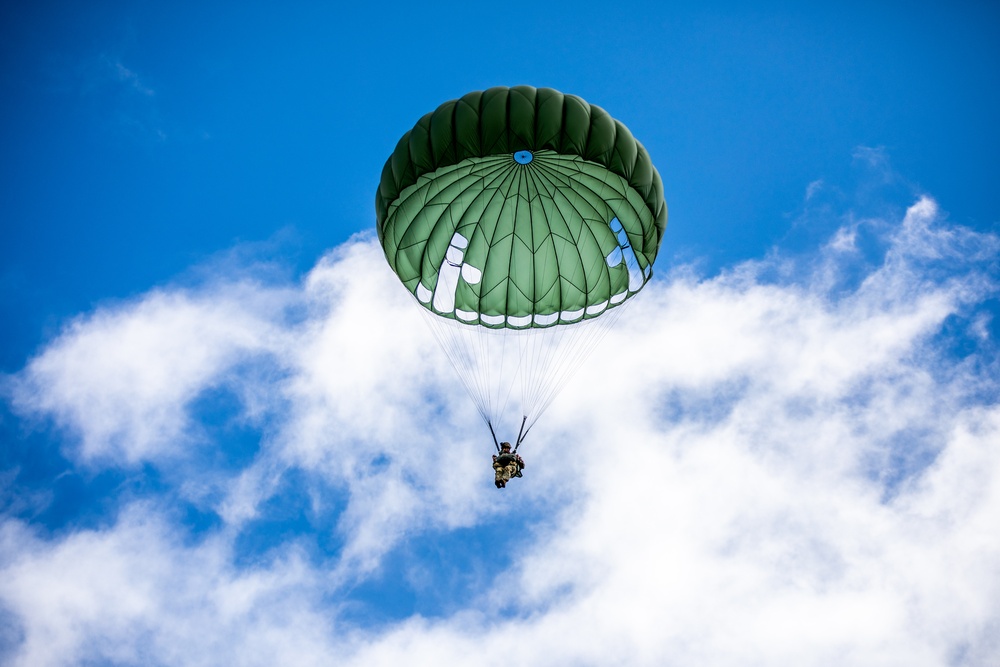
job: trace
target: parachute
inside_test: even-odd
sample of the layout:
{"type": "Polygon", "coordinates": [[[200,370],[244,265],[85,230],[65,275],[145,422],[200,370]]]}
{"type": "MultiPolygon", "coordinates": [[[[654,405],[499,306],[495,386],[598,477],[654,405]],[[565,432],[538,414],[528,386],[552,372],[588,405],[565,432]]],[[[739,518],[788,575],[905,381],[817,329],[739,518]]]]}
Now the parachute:
{"type": "Polygon", "coordinates": [[[377,234],[390,267],[421,308],[495,440],[510,414],[520,415],[516,448],[555,395],[649,279],[668,219],[661,180],[646,151],[625,126],[599,107],[552,89],[516,85],[469,93],[426,114],[402,137],[384,167],[376,196],[377,234]]]}

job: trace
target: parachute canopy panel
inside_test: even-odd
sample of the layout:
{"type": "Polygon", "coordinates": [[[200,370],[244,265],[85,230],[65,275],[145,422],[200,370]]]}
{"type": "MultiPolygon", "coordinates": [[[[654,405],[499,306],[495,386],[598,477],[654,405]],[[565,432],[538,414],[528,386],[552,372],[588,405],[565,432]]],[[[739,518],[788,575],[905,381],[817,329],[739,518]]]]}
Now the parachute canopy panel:
{"type": "Polygon", "coordinates": [[[384,167],[376,198],[378,235],[389,264],[407,289],[432,313],[462,323],[500,329],[542,328],[594,318],[638,292],[649,278],[668,218],[660,178],[644,148],[619,121],[579,98],[550,89],[519,86],[471,93],[440,106],[404,135],[384,167]]]}

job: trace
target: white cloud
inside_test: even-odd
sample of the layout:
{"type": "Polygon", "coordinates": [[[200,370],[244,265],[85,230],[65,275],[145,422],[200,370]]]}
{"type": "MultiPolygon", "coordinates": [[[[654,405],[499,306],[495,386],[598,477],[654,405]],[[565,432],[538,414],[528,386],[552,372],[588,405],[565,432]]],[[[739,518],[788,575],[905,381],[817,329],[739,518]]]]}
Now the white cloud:
{"type": "Polygon", "coordinates": [[[431,336],[371,240],[348,243],[314,268],[298,292],[246,282],[210,285],[203,290],[159,290],[131,303],[103,309],[73,323],[10,382],[14,406],[26,415],[47,416],[80,439],[69,455],[85,463],[125,466],[147,462],[170,467],[192,452],[221,445],[207,440],[193,414],[203,393],[219,387],[235,392],[242,401],[244,421],[268,421],[255,462],[230,480],[222,471],[213,480],[192,469],[182,491],[185,496],[210,503],[234,526],[256,517],[257,506],[277,490],[282,474],[291,467],[303,467],[328,484],[345,487],[351,499],[339,522],[351,538],[345,553],[345,567],[367,570],[408,531],[417,516],[434,517],[430,523],[453,527],[470,523],[487,505],[473,496],[479,480],[472,470],[490,472],[480,464],[485,453],[460,443],[470,437],[487,440],[472,423],[473,412],[431,336]],[[465,420],[465,428],[455,428],[455,419],[465,420]]]}
{"type": "Polygon", "coordinates": [[[278,328],[284,299],[280,294],[239,283],[197,295],[183,291],[155,291],[133,304],[102,308],[94,314],[76,321],[31,362],[13,383],[14,406],[25,412],[50,415],[57,423],[80,436],[80,447],[75,453],[81,460],[106,459],[126,464],[175,456],[197,439],[197,425],[192,423],[185,409],[201,392],[227,381],[226,373],[239,363],[281,349],[281,332],[278,328]]]}
{"type": "Polygon", "coordinates": [[[81,531],[55,542],[44,541],[19,522],[7,521],[0,531],[0,557],[4,571],[0,592],[4,605],[16,612],[23,640],[11,664],[36,666],[75,664],[93,659],[120,664],[324,664],[315,646],[325,644],[332,627],[328,615],[320,607],[321,574],[310,569],[292,546],[267,567],[251,567],[237,571],[232,564],[231,545],[213,538],[198,546],[184,547],[154,507],[137,504],[124,513],[112,530],[81,531]]]}
{"type": "MultiPolygon", "coordinates": [[[[298,291],[215,285],[209,293],[164,291],[77,322],[26,366],[14,383],[19,410],[54,420],[79,434],[81,461],[165,465],[177,447],[199,446],[191,410],[200,391],[230,381],[235,368],[264,359],[277,377],[243,374],[246,411],[266,416],[259,455],[232,480],[223,476],[222,527],[200,544],[190,544],[163,508],[132,504],[111,527],[47,539],[17,521],[5,522],[0,557],[0,600],[24,633],[14,664],[61,664],[96,659],[177,664],[315,664],[942,665],[988,665],[1000,647],[1000,406],[975,396],[996,395],[995,346],[980,304],[996,295],[997,239],[947,224],[931,199],[920,199],[900,222],[872,221],[875,230],[891,229],[883,264],[851,277],[854,240],[869,223],[858,222],[821,251],[812,271],[773,269],[785,259],[751,262],[707,280],[682,271],[651,285],[531,434],[526,476],[499,498],[490,483],[487,442],[428,335],[370,239],[354,239],[318,264],[298,291]],[[480,592],[451,612],[366,628],[342,615],[352,584],[375,579],[383,557],[401,543],[491,520],[526,503],[552,507],[553,514],[480,592]],[[281,545],[250,568],[236,564],[234,535],[281,486],[277,481],[290,468],[306,472],[317,511],[334,515],[346,543],[330,562],[304,559],[294,542],[281,545]],[[965,319],[974,351],[964,361],[951,356],[941,326],[965,319]],[[326,484],[346,492],[346,505],[328,497],[326,484]]],[[[433,578],[434,562],[416,563],[433,578]]]]}

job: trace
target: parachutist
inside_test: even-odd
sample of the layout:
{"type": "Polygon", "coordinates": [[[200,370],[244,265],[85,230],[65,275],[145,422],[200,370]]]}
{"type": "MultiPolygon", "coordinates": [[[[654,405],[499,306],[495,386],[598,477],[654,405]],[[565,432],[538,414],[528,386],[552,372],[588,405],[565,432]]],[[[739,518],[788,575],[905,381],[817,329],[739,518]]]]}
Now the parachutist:
{"type": "Polygon", "coordinates": [[[377,235],[389,267],[414,298],[489,428],[498,451],[493,461],[497,489],[521,474],[524,463],[516,454],[528,431],[621,312],[621,307],[640,292],[650,279],[668,219],[662,180],[648,152],[623,124],[599,106],[553,89],[522,85],[469,92],[424,115],[400,139],[384,164],[375,197],[377,235]],[[501,422],[514,385],[522,388],[518,402],[523,420],[513,446],[501,452],[493,425],[501,422]]]}
{"type": "Polygon", "coordinates": [[[524,462],[520,455],[511,451],[511,446],[509,442],[502,442],[500,445],[501,450],[499,455],[493,455],[493,467],[495,471],[495,484],[497,488],[504,488],[507,482],[513,477],[522,477],[521,471],[524,467],[524,462]]]}

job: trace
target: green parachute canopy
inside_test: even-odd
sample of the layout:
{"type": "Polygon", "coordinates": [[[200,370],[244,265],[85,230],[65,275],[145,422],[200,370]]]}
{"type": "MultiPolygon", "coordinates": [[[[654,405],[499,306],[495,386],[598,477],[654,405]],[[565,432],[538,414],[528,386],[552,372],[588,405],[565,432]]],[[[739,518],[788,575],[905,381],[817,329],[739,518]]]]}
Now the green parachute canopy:
{"type": "Polygon", "coordinates": [[[552,89],[519,86],[493,88],[446,102],[419,120],[401,139],[384,167],[376,196],[377,232],[390,267],[409,291],[430,313],[462,323],[496,329],[546,328],[598,317],[638,292],[649,278],[668,219],[661,180],[646,151],[625,126],[599,107],[552,89]]]}
{"type": "Polygon", "coordinates": [[[519,86],[474,92],[444,104],[418,121],[401,139],[384,167],[376,197],[377,232],[389,265],[417,302],[494,437],[517,402],[521,417],[515,449],[580,364],[649,279],[668,218],[660,178],[644,148],[623,125],[600,108],[551,89],[519,86]]]}

